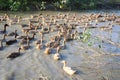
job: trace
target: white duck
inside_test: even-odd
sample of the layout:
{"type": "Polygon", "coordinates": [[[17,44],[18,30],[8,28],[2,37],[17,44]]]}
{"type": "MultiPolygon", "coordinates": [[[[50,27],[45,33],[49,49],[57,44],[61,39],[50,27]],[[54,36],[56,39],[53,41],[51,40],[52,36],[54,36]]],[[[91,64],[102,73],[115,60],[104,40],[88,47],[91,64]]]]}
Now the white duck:
{"type": "Polygon", "coordinates": [[[66,66],[66,61],[64,60],[62,61],[63,65],[63,70],[68,74],[72,76],[72,75],[76,73],[76,70],[74,70],[70,67],[66,66]]]}

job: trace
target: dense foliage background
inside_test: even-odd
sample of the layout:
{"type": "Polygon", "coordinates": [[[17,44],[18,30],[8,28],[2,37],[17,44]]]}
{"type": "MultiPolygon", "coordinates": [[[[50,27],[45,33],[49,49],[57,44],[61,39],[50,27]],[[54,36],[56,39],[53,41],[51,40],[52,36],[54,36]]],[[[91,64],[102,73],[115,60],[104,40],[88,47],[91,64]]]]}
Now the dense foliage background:
{"type": "Polygon", "coordinates": [[[120,7],[120,0],[0,0],[0,10],[4,10],[17,11],[23,11],[38,10],[44,10],[48,9],[53,10],[76,10],[80,9],[81,10],[90,9],[105,8],[114,8],[112,7],[120,8],[119,5],[120,7]]]}

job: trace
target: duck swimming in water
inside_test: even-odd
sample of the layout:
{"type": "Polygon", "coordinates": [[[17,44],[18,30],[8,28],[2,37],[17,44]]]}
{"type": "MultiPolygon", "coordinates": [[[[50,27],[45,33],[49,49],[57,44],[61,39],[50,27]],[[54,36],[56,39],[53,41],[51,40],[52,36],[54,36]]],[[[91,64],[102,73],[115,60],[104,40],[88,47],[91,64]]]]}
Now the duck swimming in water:
{"type": "Polygon", "coordinates": [[[63,70],[68,74],[72,76],[72,75],[76,73],[76,70],[74,70],[70,67],[66,66],[66,61],[64,60],[62,61],[63,65],[63,70]]]}
{"type": "Polygon", "coordinates": [[[13,39],[6,41],[6,45],[11,45],[15,43],[17,43],[16,36],[18,35],[15,35],[15,39],[13,39]]]}
{"type": "Polygon", "coordinates": [[[19,57],[21,54],[20,52],[21,48],[18,48],[18,52],[13,52],[8,56],[6,57],[12,59],[19,57]]]}

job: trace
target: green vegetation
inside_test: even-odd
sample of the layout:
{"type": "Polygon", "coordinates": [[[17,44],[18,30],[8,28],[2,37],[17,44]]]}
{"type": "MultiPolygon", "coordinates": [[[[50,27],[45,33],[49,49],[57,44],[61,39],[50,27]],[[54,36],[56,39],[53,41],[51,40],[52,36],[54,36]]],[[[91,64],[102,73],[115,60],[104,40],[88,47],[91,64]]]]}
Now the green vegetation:
{"type": "Polygon", "coordinates": [[[120,0],[0,0],[0,5],[1,3],[0,8],[0,10],[4,10],[17,11],[22,11],[37,10],[44,10],[48,9],[67,10],[78,10],[93,9],[101,8],[105,7],[106,9],[106,6],[109,8],[114,6],[114,4],[118,4],[115,6],[119,7],[120,0]]]}
{"type": "Polygon", "coordinates": [[[76,35],[76,39],[77,39],[86,44],[89,46],[92,46],[97,43],[98,47],[98,48],[102,48],[102,41],[98,38],[94,36],[92,36],[92,34],[91,29],[87,29],[82,33],[84,34],[78,34],[76,35]]]}

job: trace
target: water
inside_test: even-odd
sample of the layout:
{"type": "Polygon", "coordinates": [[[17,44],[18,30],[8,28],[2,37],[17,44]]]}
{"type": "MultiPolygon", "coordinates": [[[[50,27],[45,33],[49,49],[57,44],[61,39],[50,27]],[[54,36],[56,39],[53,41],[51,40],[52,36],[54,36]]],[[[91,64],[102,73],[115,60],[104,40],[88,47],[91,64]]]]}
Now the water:
{"type": "MultiPolygon", "coordinates": [[[[115,56],[112,54],[120,54],[120,49],[119,47],[108,42],[106,40],[111,40],[112,41],[116,43],[120,43],[120,25],[118,25],[114,24],[114,26],[111,31],[106,31],[98,29],[91,29],[92,34],[93,38],[95,38],[94,36],[98,35],[103,36],[97,40],[95,40],[91,47],[87,46],[86,43],[82,43],[80,40],[76,40],[69,42],[66,43],[66,49],[60,51],[62,58],[63,59],[67,61],[67,65],[70,66],[76,70],[77,70],[78,74],[71,76],[70,76],[64,72],[62,68],[63,64],[62,65],[61,60],[59,61],[55,61],[53,60],[53,56],[54,54],[49,55],[45,55],[44,53],[44,49],[40,50],[36,50],[34,43],[34,40],[30,45],[32,46],[29,50],[23,51],[21,56],[13,60],[12,60],[5,58],[11,53],[17,51],[17,50],[20,45],[17,43],[7,47],[4,43],[5,49],[2,51],[0,51],[0,80],[102,80],[102,77],[109,78],[109,80],[119,80],[120,78],[120,58],[119,56],[115,56]],[[106,39],[105,40],[103,43],[102,44],[102,39],[106,39]],[[100,48],[98,47],[99,43],[102,47],[100,48]]],[[[36,12],[14,13],[10,13],[9,11],[9,15],[12,17],[16,14],[17,16],[28,17],[32,14],[36,15],[37,14],[43,13],[43,15],[49,14],[50,15],[57,15],[58,13],[65,14],[68,12],[63,12],[55,11],[57,12],[51,11],[46,11],[44,12],[36,12]]],[[[19,24],[14,24],[16,25],[11,25],[11,26],[7,28],[7,33],[8,33],[15,30],[16,29],[18,30],[18,34],[22,34],[24,35],[21,30],[22,29],[19,24]]],[[[106,11],[87,11],[85,12],[77,12],[76,13],[78,17],[84,14],[87,15],[89,15],[91,13],[100,13],[104,14],[106,11]]],[[[49,41],[51,36],[55,35],[57,33],[55,32],[48,34],[46,34],[44,40],[45,38],[45,42],[44,43],[49,41]]],[[[119,13],[120,13],[119,11],[111,11],[113,12],[109,12],[109,14],[115,13],[116,15],[120,15],[119,13]]],[[[104,23],[99,23],[98,26],[100,27],[103,25],[105,25],[110,22],[106,22],[104,23]]],[[[35,38],[36,40],[40,38],[40,34],[36,34],[35,38]]],[[[0,23],[0,28],[1,30],[4,23],[0,23]]],[[[23,21],[20,23],[28,23],[28,21],[23,21]]],[[[7,41],[9,39],[14,39],[11,37],[7,37],[7,41]]],[[[70,12],[70,15],[73,15],[75,12],[70,12]]],[[[0,35],[0,39],[2,39],[2,35],[0,35]]],[[[3,15],[3,13],[0,14],[3,15]]],[[[19,39],[18,42],[20,41],[19,39]]]]}

